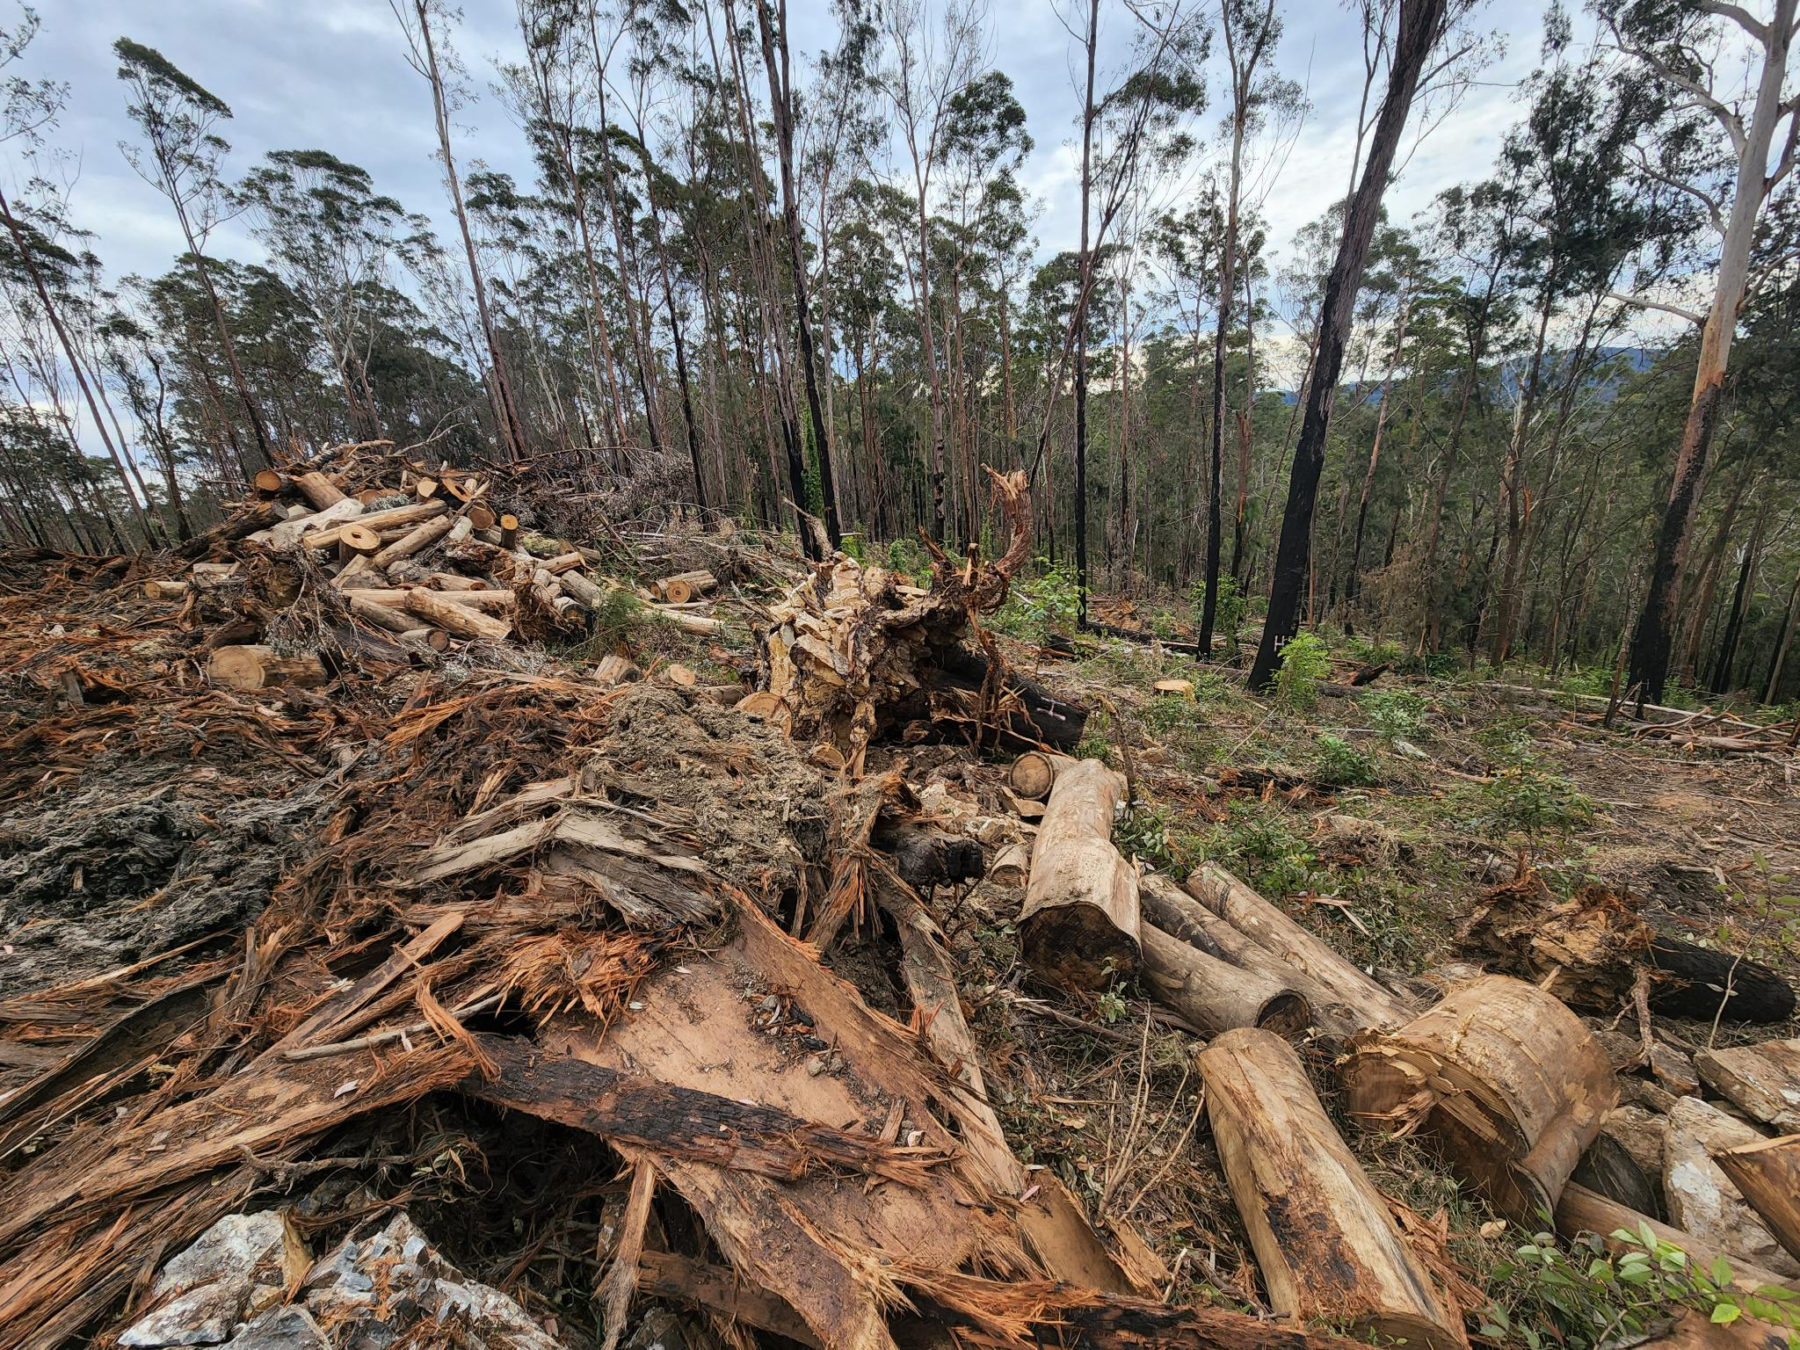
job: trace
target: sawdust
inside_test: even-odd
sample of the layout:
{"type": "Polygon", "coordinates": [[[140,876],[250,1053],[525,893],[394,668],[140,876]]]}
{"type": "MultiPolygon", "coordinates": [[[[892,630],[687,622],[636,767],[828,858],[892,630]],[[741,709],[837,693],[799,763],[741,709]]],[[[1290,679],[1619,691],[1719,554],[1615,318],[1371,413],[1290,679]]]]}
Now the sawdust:
{"type": "Polygon", "coordinates": [[[78,785],[18,803],[0,819],[0,935],[12,950],[0,965],[0,996],[9,996],[143,958],[213,932],[236,933],[261,911],[276,883],[305,848],[308,835],[322,822],[329,798],[320,779],[309,781],[265,767],[254,780],[209,767],[178,768],[156,758],[95,763],[78,785]]]}
{"type": "Polygon", "coordinates": [[[804,873],[825,863],[830,825],[830,778],[776,729],[730,709],[671,688],[648,684],[632,689],[616,703],[604,753],[587,766],[586,787],[605,787],[628,803],[635,799],[698,842],[709,867],[752,895],[800,890],[804,873]]]}

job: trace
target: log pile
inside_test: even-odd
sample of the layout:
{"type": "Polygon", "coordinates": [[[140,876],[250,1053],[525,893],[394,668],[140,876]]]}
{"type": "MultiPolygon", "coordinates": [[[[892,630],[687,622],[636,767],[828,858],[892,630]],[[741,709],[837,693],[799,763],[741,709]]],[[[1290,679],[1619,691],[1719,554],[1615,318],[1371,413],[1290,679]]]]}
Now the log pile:
{"type": "MultiPolygon", "coordinates": [[[[146,598],[168,602],[207,596],[229,598],[251,587],[265,610],[287,608],[312,578],[325,602],[346,612],[341,645],[384,657],[421,656],[469,643],[514,644],[542,636],[579,637],[620,584],[590,571],[602,555],[557,539],[521,530],[518,516],[493,503],[493,476],[353,455],[332,473],[314,467],[263,471],[254,479],[259,495],[196,544],[199,549],[237,552],[231,561],[197,557],[172,576],[152,576],[142,583],[146,598]],[[255,575],[274,571],[290,580],[274,592],[255,575]],[[268,555],[254,567],[245,562],[259,552],[268,555]]],[[[207,666],[214,680],[240,691],[324,685],[335,672],[319,654],[253,643],[222,643],[207,666]]],[[[633,595],[648,611],[689,632],[712,636],[724,631],[724,620],[699,612],[696,600],[717,590],[710,573],[692,572],[653,582],[633,595]]]]}

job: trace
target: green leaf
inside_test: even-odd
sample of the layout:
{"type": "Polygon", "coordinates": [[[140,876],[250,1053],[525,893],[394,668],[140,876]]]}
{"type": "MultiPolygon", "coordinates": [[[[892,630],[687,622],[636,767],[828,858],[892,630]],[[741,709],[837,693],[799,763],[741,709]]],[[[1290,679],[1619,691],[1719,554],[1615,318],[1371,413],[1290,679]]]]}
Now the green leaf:
{"type": "Polygon", "coordinates": [[[1728,1303],[1722,1303],[1714,1308],[1710,1321],[1715,1324],[1727,1325],[1737,1320],[1742,1311],[1737,1305],[1728,1303]]]}
{"type": "Polygon", "coordinates": [[[1732,1268],[1726,1257],[1720,1254],[1711,1265],[1710,1276],[1713,1283],[1718,1286],[1724,1287],[1730,1284],[1732,1279],[1732,1268]]]}

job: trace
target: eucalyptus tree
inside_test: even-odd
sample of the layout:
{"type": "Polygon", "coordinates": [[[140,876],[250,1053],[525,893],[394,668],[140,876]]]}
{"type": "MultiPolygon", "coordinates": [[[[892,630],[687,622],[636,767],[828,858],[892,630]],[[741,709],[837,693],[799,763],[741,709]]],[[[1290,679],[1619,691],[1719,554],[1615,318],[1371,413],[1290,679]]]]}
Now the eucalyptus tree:
{"type": "Polygon", "coordinates": [[[1632,629],[1627,681],[1649,699],[1662,698],[1671,659],[1678,596],[1677,581],[1697,508],[1735,336],[1748,289],[1758,223],[1772,194],[1793,171],[1800,153],[1800,96],[1789,77],[1799,25],[1800,0],[1766,0],[1753,11],[1728,0],[1596,0],[1595,7],[1614,43],[1660,87],[1674,108],[1640,148],[1644,175],[1686,194],[1698,203],[1719,244],[1706,311],[1689,314],[1701,331],[1692,392],[1660,521],[1643,604],[1632,629]],[[1741,84],[1731,72],[1740,65],[1746,72],[1741,84]]]}
{"type": "Polygon", "coordinates": [[[344,397],[354,437],[379,440],[383,433],[368,370],[376,332],[368,306],[377,289],[392,284],[392,267],[434,246],[426,220],[406,212],[397,199],[376,193],[369,172],[321,150],[282,150],[269,153],[244,179],[235,193],[252,215],[254,235],[263,243],[274,271],[309,308],[326,343],[344,397]]]}
{"type": "Polygon", "coordinates": [[[498,435],[510,461],[517,462],[526,452],[525,434],[515,406],[503,352],[488,302],[487,289],[470,225],[451,137],[451,116],[459,101],[454,53],[447,45],[448,29],[453,16],[442,0],[388,0],[406,42],[408,63],[427,82],[431,95],[439,158],[445,177],[445,183],[464,247],[468,272],[490,374],[489,395],[498,435]],[[435,30],[445,30],[442,39],[435,30]]]}
{"type": "MultiPolygon", "coordinates": [[[[239,401],[263,464],[270,462],[270,447],[261,412],[253,399],[224,310],[210,276],[205,249],[214,230],[234,210],[220,170],[230,146],[217,131],[218,124],[233,117],[230,106],[168,61],[159,51],[120,36],[112,48],[119,61],[117,73],[127,90],[127,112],[142,134],[143,145],[121,142],[121,149],[134,170],[171,202],[196,278],[212,305],[213,319],[239,401]]],[[[226,426],[235,447],[235,431],[226,426]]]]}

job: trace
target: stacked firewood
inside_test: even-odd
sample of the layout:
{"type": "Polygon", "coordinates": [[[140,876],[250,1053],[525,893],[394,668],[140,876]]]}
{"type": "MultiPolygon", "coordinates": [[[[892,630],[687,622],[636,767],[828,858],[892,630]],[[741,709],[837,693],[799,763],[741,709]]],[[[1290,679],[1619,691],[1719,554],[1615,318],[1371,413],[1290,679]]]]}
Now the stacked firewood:
{"type": "MultiPolygon", "coordinates": [[[[621,583],[587,571],[603,560],[599,552],[523,528],[520,517],[493,501],[491,476],[442,469],[432,472],[383,457],[372,472],[355,461],[338,470],[263,471],[254,478],[257,495],[208,537],[214,553],[229,546],[237,557],[194,561],[179,575],[145,581],[147,598],[168,600],[244,586],[271,571],[310,574],[347,609],[350,622],[378,648],[409,653],[444,652],[460,642],[505,643],[519,639],[581,636],[621,583]],[[249,560],[260,552],[273,556],[271,565],[259,566],[249,560]]],[[[323,685],[332,673],[316,651],[280,651],[259,642],[216,646],[208,667],[213,680],[240,690],[323,685]]],[[[723,631],[723,621],[699,612],[698,599],[716,589],[705,573],[687,573],[633,593],[674,625],[706,636],[723,631]]],[[[623,660],[606,665],[609,680],[631,675],[631,664],[623,660]]],[[[281,591],[276,607],[299,593],[296,582],[281,591]]]]}

